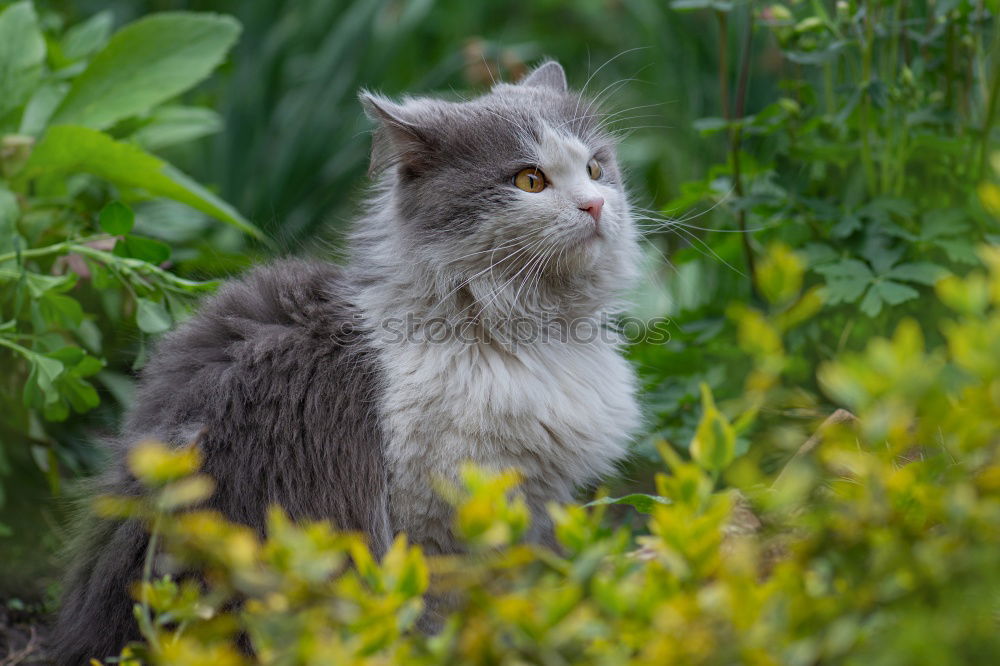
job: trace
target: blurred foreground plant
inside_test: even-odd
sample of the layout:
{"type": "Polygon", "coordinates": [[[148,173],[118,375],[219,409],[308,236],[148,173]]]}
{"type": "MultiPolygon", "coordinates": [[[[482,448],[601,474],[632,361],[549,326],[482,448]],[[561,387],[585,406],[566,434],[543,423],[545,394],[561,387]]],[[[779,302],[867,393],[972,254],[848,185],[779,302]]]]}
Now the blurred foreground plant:
{"type": "Polygon", "coordinates": [[[663,442],[660,449],[670,471],[656,475],[657,497],[627,500],[645,513],[645,527],[634,532],[606,521],[607,501],[587,506],[552,506],[559,552],[518,542],[528,517],[516,495],[513,476],[467,468],[456,492],[456,533],[469,540],[468,554],[427,558],[401,536],[380,564],[357,537],[336,533],[325,523],[294,525],[277,509],[271,515],[266,539],[191,506],[212,491],[210,482],[196,475],[197,450],[144,445],[133,452],[131,470],[152,490],[146,502],[103,499],[104,514],[142,519],[162,540],[162,549],[147,571],[171,572],[174,578],[148,576],[135,590],[147,644],[126,651],[130,663],[405,664],[935,664],[989,663],[1000,651],[997,611],[1000,597],[1000,364],[1000,249],[981,249],[987,270],[940,282],[937,293],[957,313],[940,325],[947,342],[928,349],[918,324],[907,319],[889,339],[873,339],[866,349],[822,366],[819,379],[830,398],[855,412],[858,420],[825,428],[819,445],[792,459],[776,481],[762,472],[753,453],[737,456],[733,438],[783,391],[783,325],[816,309],[811,292],[797,293],[803,269],[796,256],[779,248],[761,265],[761,291],[772,298],[770,316],[745,307],[732,312],[758,369],[747,385],[743,416],[730,420],[705,388],[703,416],[687,462],[663,442]],[[446,596],[455,609],[435,636],[414,630],[427,592],[446,596]],[[232,640],[243,631],[253,654],[233,649],[232,640]],[[204,586],[184,577],[197,570],[204,586]]]}

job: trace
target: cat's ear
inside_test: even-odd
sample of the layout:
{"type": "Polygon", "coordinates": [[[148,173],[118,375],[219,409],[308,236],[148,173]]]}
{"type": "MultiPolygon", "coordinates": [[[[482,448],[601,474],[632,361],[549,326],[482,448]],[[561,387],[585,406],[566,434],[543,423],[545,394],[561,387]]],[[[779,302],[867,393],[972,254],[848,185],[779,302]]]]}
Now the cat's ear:
{"type": "Polygon", "coordinates": [[[383,96],[361,90],[359,97],[366,114],[376,124],[373,135],[372,150],[368,174],[372,176],[395,164],[402,164],[413,173],[418,173],[429,165],[430,137],[426,130],[416,124],[407,109],[407,105],[394,102],[383,96]]]}
{"type": "Polygon", "coordinates": [[[535,69],[524,78],[519,84],[523,86],[534,87],[546,87],[554,89],[559,92],[566,92],[568,87],[565,71],[559,63],[555,61],[547,61],[535,69]]]}

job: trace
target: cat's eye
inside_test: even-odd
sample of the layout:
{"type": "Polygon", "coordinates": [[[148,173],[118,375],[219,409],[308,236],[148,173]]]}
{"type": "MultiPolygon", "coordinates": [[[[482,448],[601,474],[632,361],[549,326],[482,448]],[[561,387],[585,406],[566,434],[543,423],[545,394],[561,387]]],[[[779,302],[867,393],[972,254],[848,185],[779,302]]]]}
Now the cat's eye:
{"type": "Polygon", "coordinates": [[[601,167],[599,163],[595,158],[591,158],[588,163],[587,166],[588,173],[592,180],[597,180],[602,176],[603,172],[601,167]]]}
{"type": "Polygon", "coordinates": [[[516,174],[513,179],[513,184],[520,189],[532,193],[542,192],[547,185],[544,174],[537,168],[532,167],[523,169],[516,174]]]}

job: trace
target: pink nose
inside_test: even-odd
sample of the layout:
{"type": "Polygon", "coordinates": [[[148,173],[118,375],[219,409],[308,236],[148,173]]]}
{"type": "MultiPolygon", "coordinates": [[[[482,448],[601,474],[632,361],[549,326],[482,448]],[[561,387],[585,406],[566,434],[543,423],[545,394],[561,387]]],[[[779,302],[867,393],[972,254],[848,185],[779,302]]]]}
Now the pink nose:
{"type": "Polygon", "coordinates": [[[595,224],[599,223],[603,206],[605,202],[604,198],[598,197],[587,201],[580,205],[579,209],[588,213],[589,213],[594,220],[595,224]]]}

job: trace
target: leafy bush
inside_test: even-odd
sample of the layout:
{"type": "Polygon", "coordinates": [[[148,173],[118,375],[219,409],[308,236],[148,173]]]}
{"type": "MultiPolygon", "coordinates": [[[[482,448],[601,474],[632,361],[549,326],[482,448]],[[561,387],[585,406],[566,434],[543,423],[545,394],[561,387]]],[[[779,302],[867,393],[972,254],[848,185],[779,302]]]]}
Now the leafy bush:
{"type": "MultiPolygon", "coordinates": [[[[1000,250],[981,250],[989,271],[941,280],[936,291],[954,314],[939,324],[945,343],[928,347],[916,321],[903,320],[891,338],[874,338],[865,349],[822,365],[817,377],[830,399],[851,409],[858,418],[825,427],[816,450],[804,449],[775,477],[763,472],[753,456],[735,457],[734,438],[782,390],[781,374],[787,360],[781,332],[796,324],[789,312],[816,310],[809,294],[797,294],[804,267],[793,254],[768,255],[777,268],[760,290],[775,297],[783,316],[744,307],[733,314],[746,354],[756,361],[741,414],[732,421],[714,405],[706,387],[702,417],[685,463],[665,442],[659,446],[670,472],[656,475],[658,496],[639,504],[647,515],[638,531],[608,523],[606,501],[586,506],[551,506],[561,552],[518,543],[529,516],[515,494],[516,476],[466,469],[456,503],[455,531],[469,544],[466,555],[427,558],[401,536],[381,563],[375,562],[357,537],[335,533],[326,522],[295,526],[277,509],[271,513],[267,540],[194,506],[212,490],[211,480],[197,474],[197,448],[173,450],[152,443],[134,450],[130,468],[151,490],[150,499],[104,498],[99,505],[104,515],[144,519],[161,541],[164,555],[148,559],[147,570],[201,571],[205,583],[150,575],[134,591],[147,645],[131,647],[123,656],[127,663],[440,663],[945,664],[987,663],[1000,652],[997,618],[1000,572],[995,565],[1000,539],[1000,420],[995,397],[1000,378],[1000,250]],[[428,590],[456,608],[436,636],[414,631],[428,590]],[[234,650],[232,639],[245,631],[255,656],[234,650]]],[[[767,431],[751,450],[767,447],[767,431]]]]}
{"type": "Polygon", "coordinates": [[[199,211],[259,239],[260,232],[224,201],[151,152],[216,129],[215,115],[201,108],[163,104],[205,78],[222,60],[240,31],[232,18],[206,14],[157,14],[130,24],[111,34],[111,16],[102,13],[63,32],[51,15],[41,22],[31,2],[19,2],[0,8],[0,350],[0,433],[0,472],[6,471],[9,457],[31,455],[57,490],[63,464],[79,469],[81,451],[61,422],[99,406],[102,390],[125,402],[131,381],[124,375],[138,352],[137,365],[142,363],[145,337],[165,331],[185,313],[193,296],[213,288],[215,283],[182,278],[170,271],[172,247],[158,238],[184,222],[196,235],[205,229],[192,212],[199,211]]]}
{"type": "MultiPolygon", "coordinates": [[[[779,241],[806,260],[805,287],[822,289],[822,312],[790,335],[790,371],[798,382],[814,389],[814,367],[843,351],[861,349],[873,335],[885,333],[910,316],[930,327],[945,311],[931,296],[932,287],[941,275],[965,273],[978,263],[975,247],[1000,238],[997,222],[980,204],[975,190],[988,174],[987,155],[999,143],[995,123],[1000,80],[997,2],[858,2],[792,2],[763,5],[695,0],[679,0],[671,5],[699,17],[712,14],[738,32],[738,58],[732,70],[720,67],[720,87],[732,93],[716,115],[694,123],[702,134],[728,144],[727,160],[708,169],[705,177],[682,185],[683,193],[666,207],[667,222],[647,221],[650,229],[674,231],[682,244],[670,257],[678,269],[671,279],[651,284],[642,301],[667,310],[675,324],[670,345],[637,347],[632,354],[646,377],[650,409],[656,414],[655,433],[645,448],[652,457],[656,435],[686,442],[698,422],[699,383],[707,382],[723,402],[737,399],[750,364],[737,345],[738,329],[725,315],[731,301],[761,302],[768,287],[758,257],[764,247],[779,241]],[[757,74],[767,69],[780,71],[782,81],[762,106],[752,106],[746,91],[769,84],[757,74]]],[[[815,412],[815,405],[785,404],[784,409],[815,412]]]]}

